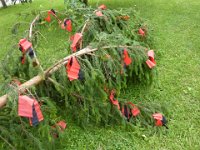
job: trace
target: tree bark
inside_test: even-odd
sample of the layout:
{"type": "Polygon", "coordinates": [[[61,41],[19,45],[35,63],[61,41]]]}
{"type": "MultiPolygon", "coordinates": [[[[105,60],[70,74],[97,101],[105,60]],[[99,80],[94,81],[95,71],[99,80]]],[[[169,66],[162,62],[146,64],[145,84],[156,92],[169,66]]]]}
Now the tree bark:
{"type": "Polygon", "coordinates": [[[8,6],[7,5],[5,1],[6,0],[0,0],[4,8],[8,6]]]}

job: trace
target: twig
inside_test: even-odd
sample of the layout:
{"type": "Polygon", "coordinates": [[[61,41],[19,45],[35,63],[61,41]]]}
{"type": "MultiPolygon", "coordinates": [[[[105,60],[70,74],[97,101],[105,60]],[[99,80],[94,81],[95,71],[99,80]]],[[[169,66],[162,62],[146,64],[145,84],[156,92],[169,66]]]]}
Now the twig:
{"type": "Polygon", "coordinates": [[[81,33],[82,35],[85,30],[89,21],[89,20],[88,18],[85,22],[85,23],[81,31],[81,33]]]}
{"type": "Polygon", "coordinates": [[[10,144],[7,140],[0,135],[0,138],[6,143],[14,150],[16,150],[16,148],[10,144]]]}
{"type": "MultiPolygon", "coordinates": [[[[83,33],[85,30],[89,21],[89,20],[88,18],[85,22],[85,23],[81,31],[82,36],[83,34],[83,33]]],[[[80,49],[82,49],[83,44],[83,40],[81,40],[80,43],[80,49]]]]}
{"type": "Polygon", "coordinates": [[[39,19],[40,15],[38,14],[32,22],[30,26],[29,34],[29,38],[31,41],[32,35],[33,27],[36,21],[39,19]]]}

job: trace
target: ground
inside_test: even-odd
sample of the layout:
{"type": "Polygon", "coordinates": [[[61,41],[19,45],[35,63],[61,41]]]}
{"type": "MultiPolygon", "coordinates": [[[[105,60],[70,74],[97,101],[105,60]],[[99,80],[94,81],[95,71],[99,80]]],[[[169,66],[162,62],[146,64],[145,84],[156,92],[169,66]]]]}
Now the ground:
{"type": "MultiPolygon", "coordinates": [[[[66,145],[66,149],[145,149],[158,149],[169,150],[178,149],[195,150],[200,149],[200,144],[199,139],[200,131],[199,126],[200,122],[199,118],[200,110],[200,83],[199,85],[200,77],[198,73],[200,66],[200,46],[199,42],[200,20],[200,1],[194,0],[186,1],[188,0],[135,0],[119,0],[90,0],[89,3],[95,6],[97,1],[100,4],[105,3],[108,7],[115,8],[122,7],[125,9],[135,7],[143,18],[147,19],[149,24],[153,27],[154,47],[156,55],[158,74],[157,84],[156,84],[149,90],[141,89],[136,96],[143,101],[150,101],[166,105],[169,112],[168,118],[169,122],[169,131],[163,128],[156,133],[152,132],[153,128],[143,128],[135,127],[135,130],[128,131],[121,127],[116,126],[104,128],[99,127],[89,128],[84,130],[76,126],[69,126],[64,135],[67,138],[60,144],[66,145]]],[[[63,1],[45,0],[35,0],[32,4],[28,4],[15,6],[5,9],[0,9],[0,58],[2,59],[5,54],[10,47],[12,42],[9,40],[10,28],[16,20],[16,14],[20,12],[29,12],[35,9],[41,9],[45,10],[51,8],[63,10],[63,1]]],[[[135,96],[130,90],[128,94],[131,96],[135,96]]]]}

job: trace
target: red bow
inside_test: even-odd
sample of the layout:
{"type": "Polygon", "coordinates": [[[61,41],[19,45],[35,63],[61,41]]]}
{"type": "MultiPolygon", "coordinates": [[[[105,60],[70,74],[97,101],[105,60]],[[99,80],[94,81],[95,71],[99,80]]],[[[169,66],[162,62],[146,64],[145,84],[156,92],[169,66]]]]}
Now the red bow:
{"type": "Polygon", "coordinates": [[[113,89],[110,94],[110,97],[109,97],[112,104],[116,106],[117,106],[117,107],[120,111],[120,106],[118,100],[114,99],[114,97],[115,93],[113,89]]]}
{"type": "Polygon", "coordinates": [[[39,122],[43,120],[43,118],[44,120],[43,115],[40,109],[40,106],[36,100],[24,95],[20,95],[19,97],[18,104],[18,115],[24,117],[28,117],[30,121],[31,126],[32,124],[32,119],[35,117],[36,117],[37,120],[37,122],[39,122]],[[35,116],[34,117],[33,110],[35,110],[36,114],[36,116],[35,116]]]}
{"type": "Polygon", "coordinates": [[[141,35],[143,38],[145,36],[145,32],[141,27],[138,32],[140,36],[141,35]]]}
{"type": "Polygon", "coordinates": [[[130,65],[132,61],[130,57],[129,56],[128,52],[125,48],[123,52],[124,58],[124,62],[126,66],[130,65]]]}
{"type": "Polygon", "coordinates": [[[66,121],[60,121],[55,125],[58,125],[61,129],[61,131],[65,131],[64,130],[67,126],[68,125],[64,122],[66,121]]]}
{"type": "Polygon", "coordinates": [[[20,40],[18,46],[19,44],[20,50],[23,52],[21,53],[25,53],[28,49],[32,47],[32,43],[25,39],[22,39],[20,40]]]}
{"type": "Polygon", "coordinates": [[[51,15],[52,15],[56,18],[59,23],[61,23],[61,22],[57,16],[56,17],[56,12],[52,9],[47,12],[47,17],[44,19],[48,22],[51,22],[51,15]]]}
{"type": "Polygon", "coordinates": [[[81,42],[82,36],[82,34],[80,33],[76,33],[73,38],[73,43],[72,41],[71,47],[74,53],[75,51],[76,53],[77,47],[79,42],[81,42]]]}
{"type": "Polygon", "coordinates": [[[162,119],[163,121],[163,115],[159,113],[156,113],[152,115],[153,117],[156,121],[155,125],[158,126],[163,126],[162,119]]]}
{"type": "Polygon", "coordinates": [[[103,4],[98,7],[98,8],[103,10],[107,9],[106,5],[103,4]]]}
{"type": "Polygon", "coordinates": [[[135,106],[136,105],[131,102],[126,103],[130,105],[134,108],[131,109],[132,116],[136,117],[137,116],[141,113],[140,112],[139,108],[135,106]]]}
{"type": "Polygon", "coordinates": [[[103,15],[101,11],[97,11],[95,12],[96,16],[100,17],[104,16],[103,15]]]}
{"type": "Polygon", "coordinates": [[[148,53],[148,57],[150,58],[146,61],[146,65],[147,64],[149,68],[152,68],[156,66],[156,63],[154,59],[154,51],[153,50],[149,50],[148,53]]]}
{"type": "Polygon", "coordinates": [[[66,30],[70,32],[72,31],[72,21],[69,19],[65,19],[61,26],[61,28],[66,30]]]}
{"type": "Polygon", "coordinates": [[[68,77],[70,81],[75,80],[73,79],[78,79],[79,77],[80,66],[78,62],[75,57],[73,57],[68,61],[67,66],[67,71],[66,69],[68,77]]]}

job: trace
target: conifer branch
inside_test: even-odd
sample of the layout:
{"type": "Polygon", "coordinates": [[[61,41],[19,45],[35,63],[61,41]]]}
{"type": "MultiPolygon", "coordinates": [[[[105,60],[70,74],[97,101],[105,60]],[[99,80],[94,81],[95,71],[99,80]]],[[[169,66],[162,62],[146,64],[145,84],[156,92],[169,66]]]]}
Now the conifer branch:
{"type": "MultiPolygon", "coordinates": [[[[42,81],[44,80],[59,69],[64,65],[67,64],[68,60],[72,57],[77,56],[75,57],[81,56],[87,54],[91,54],[89,53],[94,52],[98,50],[98,48],[94,48],[92,49],[88,47],[87,47],[83,49],[64,58],[59,61],[50,67],[45,71],[44,72],[44,76],[40,75],[38,75],[29,80],[21,85],[17,88],[20,93],[22,93],[27,89],[25,88],[29,88],[38,84],[42,81]]],[[[7,94],[0,97],[0,108],[4,106],[7,102],[8,96],[8,94],[7,94]]],[[[126,46],[119,45],[121,46],[116,46],[112,45],[114,46],[107,46],[100,48],[102,49],[119,48],[117,47],[124,48],[134,48],[135,46],[126,46]]]]}

